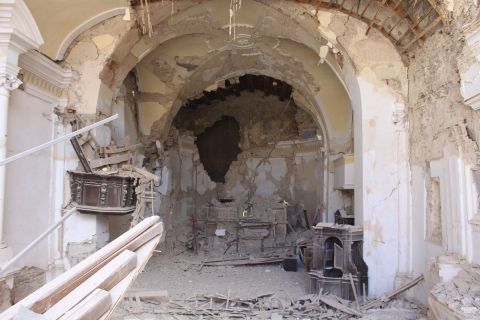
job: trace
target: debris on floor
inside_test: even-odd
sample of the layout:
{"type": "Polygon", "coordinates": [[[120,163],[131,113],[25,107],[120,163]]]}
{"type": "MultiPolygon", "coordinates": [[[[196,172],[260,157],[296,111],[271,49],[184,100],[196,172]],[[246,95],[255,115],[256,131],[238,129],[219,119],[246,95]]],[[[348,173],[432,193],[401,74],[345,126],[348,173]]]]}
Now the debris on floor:
{"type": "Polygon", "coordinates": [[[458,275],[449,282],[439,283],[431,290],[430,305],[434,314],[441,313],[449,313],[455,316],[455,319],[480,319],[480,267],[473,267],[460,271],[458,275]]]}
{"type": "Polygon", "coordinates": [[[389,303],[385,308],[369,310],[365,314],[356,310],[352,303],[332,295],[312,294],[290,300],[281,299],[275,293],[267,294],[251,298],[241,298],[227,294],[213,294],[195,295],[187,299],[172,299],[168,301],[163,300],[145,299],[140,298],[136,300],[130,299],[123,304],[123,309],[128,315],[115,319],[150,319],[154,314],[156,319],[293,319],[345,319],[356,318],[374,320],[387,319],[408,320],[421,319],[426,314],[424,310],[412,303],[402,300],[397,300],[389,303]]]}
{"type": "MultiPolygon", "coordinates": [[[[323,290],[316,294],[310,294],[308,273],[301,265],[297,272],[286,272],[280,263],[251,265],[228,265],[237,261],[255,261],[255,259],[247,259],[230,256],[224,256],[217,259],[211,256],[195,255],[188,252],[162,252],[154,256],[116,311],[112,319],[117,320],[176,319],[306,319],[367,319],[371,320],[390,319],[407,320],[422,319],[426,314],[424,309],[402,299],[389,301],[394,295],[387,295],[382,299],[367,301],[362,299],[360,308],[353,302],[342,299],[323,290]]],[[[393,293],[397,295],[401,291],[397,290],[393,293]]]]}

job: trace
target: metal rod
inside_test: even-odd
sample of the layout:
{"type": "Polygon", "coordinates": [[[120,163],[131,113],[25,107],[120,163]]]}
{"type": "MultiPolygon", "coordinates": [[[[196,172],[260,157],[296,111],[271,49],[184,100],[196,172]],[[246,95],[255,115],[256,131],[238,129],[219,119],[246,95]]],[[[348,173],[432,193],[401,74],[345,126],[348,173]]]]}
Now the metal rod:
{"type": "Polygon", "coordinates": [[[46,148],[50,146],[61,142],[83,133],[100,126],[104,124],[112,121],[118,118],[118,113],[112,116],[100,121],[73,132],[67,134],[63,136],[45,143],[24,151],[0,161],[0,166],[3,166],[9,163],[24,157],[38,151],[46,148]]]}
{"type": "Polygon", "coordinates": [[[11,260],[6,263],[0,271],[0,275],[3,275],[7,269],[11,267],[13,265],[29,251],[47,236],[53,231],[68,218],[72,215],[77,212],[75,207],[67,211],[67,212],[62,218],[53,225],[49,227],[46,231],[39,236],[26,247],[16,255],[11,260]]]}

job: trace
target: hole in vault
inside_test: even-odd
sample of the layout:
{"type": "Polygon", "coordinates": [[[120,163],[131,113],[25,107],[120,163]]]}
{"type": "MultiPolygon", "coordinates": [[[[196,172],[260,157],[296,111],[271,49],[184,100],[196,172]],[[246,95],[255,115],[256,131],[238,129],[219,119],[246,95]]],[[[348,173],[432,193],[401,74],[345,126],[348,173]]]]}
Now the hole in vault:
{"type": "Polygon", "coordinates": [[[200,160],[212,181],[220,183],[225,183],[225,176],[232,162],[237,160],[237,155],[242,151],[239,147],[240,137],[240,126],[237,120],[233,117],[223,116],[222,119],[216,122],[210,127],[206,128],[204,132],[197,136],[196,144],[199,152],[200,160]]]}

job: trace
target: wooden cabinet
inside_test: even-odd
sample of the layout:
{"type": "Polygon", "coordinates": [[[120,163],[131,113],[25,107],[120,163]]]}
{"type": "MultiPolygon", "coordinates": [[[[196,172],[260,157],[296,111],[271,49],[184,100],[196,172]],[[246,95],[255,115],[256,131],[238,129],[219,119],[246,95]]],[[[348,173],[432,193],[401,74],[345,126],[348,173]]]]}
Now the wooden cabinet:
{"type": "Polygon", "coordinates": [[[77,207],[80,212],[93,214],[120,215],[131,213],[135,210],[136,199],[135,190],[137,183],[136,178],[107,175],[101,175],[93,173],[74,172],[70,171],[70,184],[72,201],[77,207]]]}

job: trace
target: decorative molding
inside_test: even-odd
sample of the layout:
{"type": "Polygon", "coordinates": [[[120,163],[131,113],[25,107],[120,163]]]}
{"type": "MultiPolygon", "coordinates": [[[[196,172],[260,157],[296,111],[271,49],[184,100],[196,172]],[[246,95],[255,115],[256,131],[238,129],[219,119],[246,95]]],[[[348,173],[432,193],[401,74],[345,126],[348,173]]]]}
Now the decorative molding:
{"type": "Polygon", "coordinates": [[[41,78],[38,77],[34,74],[24,70],[22,70],[21,73],[23,77],[23,90],[27,93],[40,99],[50,103],[54,103],[65,96],[66,89],[59,88],[55,86],[41,78]]]}
{"type": "Polygon", "coordinates": [[[21,55],[19,59],[19,64],[21,68],[21,72],[23,76],[24,90],[29,94],[50,103],[55,103],[59,106],[66,107],[66,92],[73,79],[73,74],[71,70],[62,67],[36,51],[30,51],[21,55]]]}
{"type": "Polygon", "coordinates": [[[18,62],[19,55],[27,51],[38,47],[43,44],[43,40],[33,17],[23,0],[2,0],[0,3],[0,50],[5,58],[0,60],[0,74],[4,79],[1,85],[8,90],[13,90],[10,88],[17,88],[19,84],[17,77],[19,71],[18,62]]]}
{"type": "Polygon", "coordinates": [[[15,76],[14,76],[7,74],[0,74],[0,88],[10,91],[17,89],[22,83],[22,81],[15,76]]]}
{"type": "Polygon", "coordinates": [[[463,30],[464,32],[467,45],[469,46],[475,57],[476,61],[460,74],[461,80],[461,93],[464,99],[465,104],[469,105],[474,110],[480,110],[480,19],[477,19],[463,30]]]}
{"type": "Polygon", "coordinates": [[[19,61],[19,65],[21,69],[30,73],[38,78],[43,80],[52,85],[60,89],[64,89],[68,87],[71,83],[73,79],[73,74],[71,70],[62,67],[48,58],[36,51],[30,51],[20,56],[19,61]]]}
{"type": "Polygon", "coordinates": [[[2,0],[0,3],[0,33],[2,36],[0,39],[0,43],[4,44],[6,42],[15,45],[19,50],[24,52],[31,49],[35,49],[44,43],[44,42],[37,25],[31,13],[23,0],[2,0]]]}
{"type": "Polygon", "coordinates": [[[55,55],[54,59],[58,61],[63,60],[66,51],[71,44],[80,34],[94,26],[99,23],[105,20],[113,17],[119,15],[123,15],[128,7],[116,7],[100,13],[97,15],[92,17],[84,22],[78,26],[67,35],[60,45],[55,55]]]}

